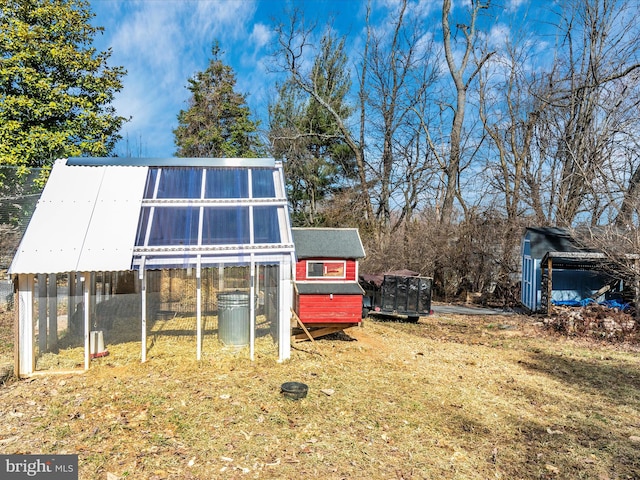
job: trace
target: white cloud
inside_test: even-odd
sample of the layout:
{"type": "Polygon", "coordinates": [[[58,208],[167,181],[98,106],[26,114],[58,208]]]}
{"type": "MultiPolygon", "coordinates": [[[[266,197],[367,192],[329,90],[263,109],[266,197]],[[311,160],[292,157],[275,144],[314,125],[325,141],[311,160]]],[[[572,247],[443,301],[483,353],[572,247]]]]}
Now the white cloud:
{"type": "Polygon", "coordinates": [[[509,27],[505,24],[498,23],[498,24],[493,25],[488,33],[488,37],[487,40],[490,47],[498,49],[503,49],[507,43],[511,38],[511,31],[509,27]]]}
{"type": "Polygon", "coordinates": [[[527,0],[509,0],[506,6],[507,10],[511,11],[515,11],[516,10],[522,5],[527,3],[527,0]]]}
{"type": "Polygon", "coordinates": [[[269,27],[262,23],[257,23],[254,25],[249,40],[254,44],[257,49],[260,49],[266,47],[272,41],[273,37],[273,31],[269,27]]]}

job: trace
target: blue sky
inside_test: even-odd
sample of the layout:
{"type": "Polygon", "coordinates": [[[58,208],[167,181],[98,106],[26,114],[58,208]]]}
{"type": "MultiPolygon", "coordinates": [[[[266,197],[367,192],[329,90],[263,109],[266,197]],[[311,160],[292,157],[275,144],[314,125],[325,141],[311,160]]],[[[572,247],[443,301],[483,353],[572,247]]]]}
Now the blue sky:
{"type": "MultiPolygon", "coordinates": [[[[177,114],[185,108],[189,93],[186,87],[188,78],[207,68],[213,43],[216,39],[225,53],[223,60],[232,67],[237,77],[236,90],[246,94],[252,113],[267,127],[267,107],[275,92],[274,86],[279,77],[273,73],[274,19],[286,20],[285,10],[292,2],[284,0],[90,0],[92,10],[95,14],[94,24],[104,28],[104,33],[96,36],[93,44],[98,50],[113,49],[108,65],[124,67],[128,73],[123,79],[124,88],[116,97],[115,106],[119,115],[132,118],[122,129],[123,140],[114,152],[121,156],[152,157],[174,156],[173,130],[177,125],[177,114]]],[[[318,22],[321,28],[331,17],[335,29],[341,34],[348,34],[350,44],[347,48],[357,49],[363,44],[366,0],[297,0],[294,4],[304,12],[305,19],[318,22]]],[[[433,22],[433,30],[439,29],[441,0],[413,0],[412,5],[421,7],[424,22],[433,22]]],[[[510,14],[517,12],[524,19],[532,2],[525,0],[503,0],[504,12],[510,14]]],[[[374,13],[389,12],[400,0],[373,0],[374,13]]],[[[492,31],[498,41],[502,41],[510,29],[499,21],[492,31]]],[[[464,6],[468,0],[453,1],[454,7],[464,6]]],[[[380,28],[390,25],[389,19],[381,19],[380,28]]],[[[349,61],[358,57],[354,54],[349,61]]]]}
{"type": "MultiPolygon", "coordinates": [[[[116,97],[115,106],[119,115],[132,118],[121,131],[124,138],[116,150],[117,154],[147,157],[162,157],[173,156],[175,152],[172,130],[177,126],[177,116],[180,110],[185,108],[189,93],[186,87],[188,78],[208,67],[213,40],[218,40],[224,53],[224,62],[233,68],[237,78],[237,91],[247,94],[252,113],[266,125],[267,107],[277,76],[269,71],[273,61],[271,54],[274,38],[272,17],[284,18],[283,13],[289,3],[282,0],[259,1],[245,0],[91,0],[91,9],[95,14],[94,25],[104,27],[104,33],[96,36],[94,46],[99,50],[112,49],[109,66],[122,65],[129,73],[123,78],[124,88],[116,97]]],[[[362,28],[364,2],[334,0],[298,2],[307,18],[312,18],[323,24],[332,12],[336,15],[336,26],[345,30],[362,28]]]]}

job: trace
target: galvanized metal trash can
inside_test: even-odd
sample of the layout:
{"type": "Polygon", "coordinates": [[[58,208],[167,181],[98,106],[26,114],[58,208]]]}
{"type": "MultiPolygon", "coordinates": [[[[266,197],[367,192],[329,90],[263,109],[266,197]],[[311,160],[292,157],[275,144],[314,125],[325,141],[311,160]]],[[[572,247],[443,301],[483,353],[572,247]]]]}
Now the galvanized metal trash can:
{"type": "Polygon", "coordinates": [[[218,338],[221,343],[228,346],[244,346],[249,344],[250,340],[250,325],[249,294],[236,291],[238,292],[221,293],[217,295],[218,305],[218,338]]]}

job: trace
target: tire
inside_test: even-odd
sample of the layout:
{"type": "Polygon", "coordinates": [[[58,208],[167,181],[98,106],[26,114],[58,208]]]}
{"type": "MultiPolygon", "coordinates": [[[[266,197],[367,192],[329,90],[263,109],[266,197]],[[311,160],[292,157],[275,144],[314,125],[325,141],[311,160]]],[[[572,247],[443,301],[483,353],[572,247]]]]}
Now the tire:
{"type": "Polygon", "coordinates": [[[408,322],[413,323],[418,323],[420,317],[418,316],[408,316],[407,319],[408,322]]]}

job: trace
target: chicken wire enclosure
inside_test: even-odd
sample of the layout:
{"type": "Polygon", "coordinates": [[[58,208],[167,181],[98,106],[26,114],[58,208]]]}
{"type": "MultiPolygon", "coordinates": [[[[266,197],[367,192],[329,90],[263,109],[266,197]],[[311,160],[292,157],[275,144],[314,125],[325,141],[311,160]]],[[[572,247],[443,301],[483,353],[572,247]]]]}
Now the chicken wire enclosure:
{"type": "MultiPolygon", "coordinates": [[[[192,345],[198,359],[215,351],[214,344],[219,341],[220,299],[240,299],[242,329],[249,328],[249,355],[253,359],[257,346],[275,352],[280,360],[288,359],[290,347],[291,272],[294,253],[281,164],[271,159],[115,159],[78,158],[56,161],[40,201],[14,258],[9,273],[17,278],[19,301],[19,374],[27,375],[37,368],[32,360],[40,355],[40,337],[31,334],[33,324],[40,321],[36,311],[42,302],[52,302],[53,290],[44,296],[39,293],[43,276],[57,275],[72,286],[66,290],[67,326],[72,326],[74,319],[82,328],[83,345],[73,347],[84,351],[84,369],[94,359],[93,340],[98,331],[111,354],[118,353],[118,345],[138,341],[141,360],[157,351],[161,335],[171,331],[192,345]]],[[[69,332],[60,332],[58,336],[70,340],[69,332]]],[[[64,289],[59,286],[55,296],[63,295],[64,289]]]]}
{"type": "Polygon", "coordinates": [[[31,290],[33,301],[33,341],[34,363],[33,367],[35,371],[67,371],[83,367],[86,353],[89,359],[107,355],[109,351],[92,349],[92,334],[99,333],[101,338],[115,345],[140,341],[140,306],[139,295],[129,289],[133,272],[92,272],[86,275],[66,274],[41,274],[34,276],[31,290]],[[85,339],[89,339],[89,352],[85,352],[85,339]],[[89,320],[85,324],[85,309],[89,320]],[[85,282],[88,287],[85,293],[85,282]]]}
{"type": "Polygon", "coordinates": [[[157,337],[168,334],[174,336],[182,332],[197,332],[196,322],[199,307],[201,320],[201,355],[207,356],[215,353],[219,346],[248,346],[252,328],[249,316],[253,308],[255,322],[252,333],[260,354],[277,354],[277,344],[279,301],[278,287],[279,265],[254,265],[253,274],[250,266],[207,267],[201,270],[200,280],[196,278],[195,271],[187,269],[168,269],[147,271],[146,279],[148,317],[154,320],[147,322],[147,353],[152,354],[157,337]],[[225,314],[237,308],[247,315],[238,317],[232,311],[230,322],[244,322],[240,325],[226,324],[226,330],[232,332],[231,336],[241,336],[248,341],[240,343],[230,342],[224,336],[225,314]],[[198,305],[198,283],[200,287],[200,305],[198,305]]]}

